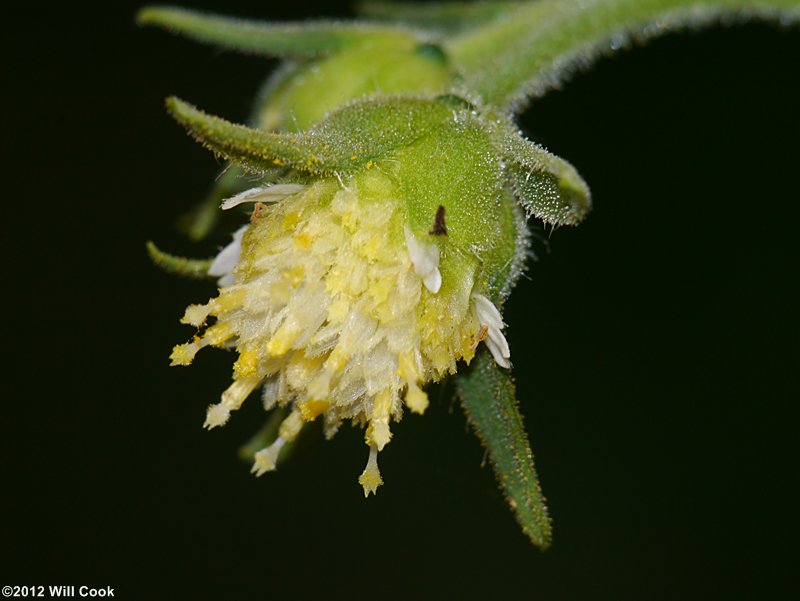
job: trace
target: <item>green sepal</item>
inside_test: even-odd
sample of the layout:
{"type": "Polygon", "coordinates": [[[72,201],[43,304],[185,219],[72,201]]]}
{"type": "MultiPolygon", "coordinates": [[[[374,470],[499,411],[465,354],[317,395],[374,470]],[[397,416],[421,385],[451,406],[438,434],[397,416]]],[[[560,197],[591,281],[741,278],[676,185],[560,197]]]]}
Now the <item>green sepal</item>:
{"type": "Polygon", "coordinates": [[[418,36],[406,28],[354,23],[343,23],[324,21],[314,21],[287,24],[262,22],[219,16],[176,7],[145,7],[137,13],[137,23],[141,25],[154,25],[203,43],[212,44],[243,52],[272,56],[305,57],[331,53],[347,47],[385,41],[394,38],[400,40],[417,40],[418,36]]]}
{"type": "Polygon", "coordinates": [[[496,126],[493,137],[500,153],[506,161],[506,171],[509,182],[526,213],[554,226],[567,225],[577,225],[587,215],[591,208],[591,194],[588,186],[572,165],[525,138],[516,130],[510,127],[496,126]]]}
{"type": "Polygon", "coordinates": [[[318,175],[327,175],[352,172],[396,149],[406,146],[452,118],[453,110],[446,102],[403,97],[368,100],[352,103],[332,113],[318,125],[299,133],[275,133],[262,131],[231,123],[221,118],[209,115],[173,96],[167,100],[167,107],[172,116],[185,127],[193,137],[217,155],[240,165],[250,171],[262,174],[278,167],[286,167],[318,175]]]}
{"type": "Polygon", "coordinates": [[[515,387],[509,371],[501,369],[495,364],[490,353],[483,348],[475,357],[469,369],[457,378],[457,391],[469,422],[485,448],[499,482],[522,530],[536,546],[545,549],[551,544],[552,536],[551,523],[534,466],[533,458],[515,396],[515,387]]]}
{"type": "Polygon", "coordinates": [[[207,273],[214,259],[192,259],[169,254],[159,249],[151,240],[146,243],[147,252],[154,264],[166,272],[192,278],[199,279],[212,278],[207,273]]]}

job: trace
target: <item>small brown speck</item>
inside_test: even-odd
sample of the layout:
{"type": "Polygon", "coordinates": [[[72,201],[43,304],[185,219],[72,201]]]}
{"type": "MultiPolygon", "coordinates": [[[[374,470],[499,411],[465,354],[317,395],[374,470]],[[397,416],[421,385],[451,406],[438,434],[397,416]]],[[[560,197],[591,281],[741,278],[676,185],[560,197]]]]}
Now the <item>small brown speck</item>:
{"type": "Polygon", "coordinates": [[[446,236],[448,234],[445,219],[445,208],[443,205],[439,205],[437,211],[435,215],[433,227],[429,232],[430,235],[442,235],[446,236]]]}

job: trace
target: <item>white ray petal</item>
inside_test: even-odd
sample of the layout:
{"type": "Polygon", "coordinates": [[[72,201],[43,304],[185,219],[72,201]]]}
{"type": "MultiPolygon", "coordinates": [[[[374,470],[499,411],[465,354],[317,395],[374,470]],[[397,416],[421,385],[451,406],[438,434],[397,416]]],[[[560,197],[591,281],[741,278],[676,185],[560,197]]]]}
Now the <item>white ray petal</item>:
{"type": "Polygon", "coordinates": [[[208,270],[207,275],[221,277],[218,281],[218,286],[226,286],[234,283],[234,279],[231,273],[238,263],[241,256],[241,240],[248,226],[246,225],[240,228],[234,233],[232,242],[222,249],[212,263],[208,270]]]}
{"type": "MultiPolygon", "coordinates": [[[[507,369],[510,368],[509,356],[503,354],[503,352],[491,338],[487,338],[484,342],[491,353],[496,363],[500,366],[507,369]]],[[[506,349],[506,353],[508,352],[506,349]]]]}
{"type": "Polygon", "coordinates": [[[253,202],[260,202],[267,203],[280,201],[286,197],[299,192],[305,189],[306,185],[296,184],[277,184],[271,185],[261,186],[247,190],[224,200],[221,205],[221,210],[228,210],[244,203],[253,202]]]}
{"type": "Polygon", "coordinates": [[[416,272],[421,277],[426,288],[431,292],[435,294],[440,290],[442,282],[442,277],[439,269],[440,249],[436,244],[429,244],[419,241],[413,234],[408,227],[405,227],[405,235],[408,251],[416,272]]]}
{"type": "Polygon", "coordinates": [[[481,323],[487,325],[490,330],[495,329],[502,330],[504,326],[501,315],[493,303],[486,297],[475,292],[472,296],[475,305],[476,313],[478,318],[481,323]]]}
{"type": "Polygon", "coordinates": [[[474,293],[472,297],[474,304],[476,315],[481,325],[486,325],[488,329],[488,336],[485,342],[497,364],[505,368],[509,368],[510,349],[507,341],[502,331],[506,325],[502,322],[502,317],[495,305],[487,298],[480,294],[474,293]]]}

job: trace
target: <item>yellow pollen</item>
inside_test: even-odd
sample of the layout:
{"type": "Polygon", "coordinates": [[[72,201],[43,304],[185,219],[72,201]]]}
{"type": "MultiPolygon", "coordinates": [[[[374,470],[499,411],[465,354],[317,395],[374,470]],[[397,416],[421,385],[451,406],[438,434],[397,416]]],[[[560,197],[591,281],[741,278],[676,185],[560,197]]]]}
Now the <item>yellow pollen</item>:
{"type": "Polygon", "coordinates": [[[330,407],[330,403],[326,401],[308,399],[300,404],[299,407],[302,417],[306,421],[313,421],[318,416],[325,412],[330,407]]]}
{"type": "Polygon", "coordinates": [[[241,352],[233,367],[237,377],[244,377],[254,375],[256,372],[258,364],[258,354],[253,349],[246,349],[241,352]]]}
{"type": "Polygon", "coordinates": [[[170,356],[171,364],[173,366],[187,366],[191,364],[199,348],[199,344],[192,342],[175,346],[170,356]]]}

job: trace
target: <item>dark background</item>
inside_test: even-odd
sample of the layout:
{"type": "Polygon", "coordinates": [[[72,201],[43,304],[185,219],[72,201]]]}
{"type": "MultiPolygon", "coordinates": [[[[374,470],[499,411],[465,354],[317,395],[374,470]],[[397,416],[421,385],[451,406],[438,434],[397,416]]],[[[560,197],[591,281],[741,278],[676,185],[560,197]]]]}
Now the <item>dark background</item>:
{"type": "MultiPolygon", "coordinates": [[[[202,353],[190,369],[168,369],[169,349],[192,333],[177,322],[186,304],[206,300],[214,286],[170,278],[149,264],[143,245],[148,238],[175,252],[207,257],[228,234],[194,246],[175,233],[174,220],[205,193],[219,165],[166,117],[162,98],[173,93],[236,121],[246,118],[250,99],[274,62],[217,51],[133,25],[134,1],[89,7],[74,3],[18,7],[4,19],[4,188],[3,397],[0,482],[0,584],[113,586],[120,599],[383,599],[518,598],[542,600],[783,599],[796,595],[797,453],[800,347],[797,285],[799,196],[796,182],[800,131],[800,33],[756,25],[667,38],[607,60],[526,111],[521,122],[532,137],[575,164],[593,188],[595,210],[583,226],[555,231],[509,302],[506,314],[521,404],[556,528],[553,549],[541,554],[521,534],[448,386],[439,389],[426,416],[405,418],[380,460],[385,486],[366,502],[356,481],[366,457],[361,431],[345,427],[331,443],[314,439],[276,473],[255,479],[235,451],[262,422],[258,402],[251,402],[224,428],[209,433],[201,429],[205,409],[227,385],[231,358],[220,352],[202,353]]],[[[194,3],[217,12],[272,19],[348,15],[345,2],[314,5],[234,1],[194,3]]]]}

